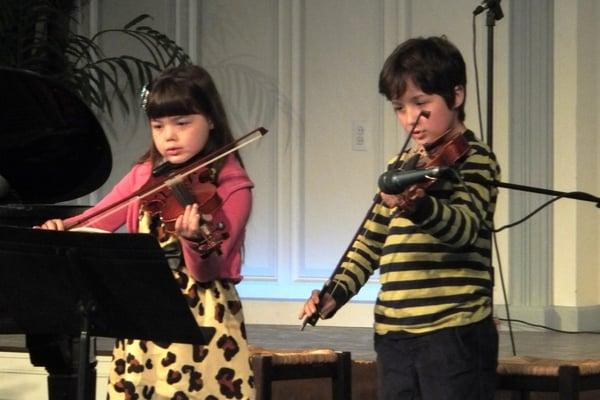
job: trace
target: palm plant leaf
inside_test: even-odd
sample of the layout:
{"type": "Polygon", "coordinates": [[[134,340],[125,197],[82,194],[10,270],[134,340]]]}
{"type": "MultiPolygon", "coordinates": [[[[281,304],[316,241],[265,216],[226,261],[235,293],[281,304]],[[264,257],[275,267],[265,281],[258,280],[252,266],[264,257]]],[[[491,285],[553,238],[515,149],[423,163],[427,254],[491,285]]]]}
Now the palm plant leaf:
{"type": "Polygon", "coordinates": [[[70,28],[77,23],[72,16],[75,7],[60,7],[58,0],[1,0],[0,5],[0,65],[31,70],[48,76],[64,84],[77,94],[90,106],[111,115],[115,104],[120,105],[127,113],[130,109],[128,97],[136,95],[138,90],[160,71],[171,66],[190,63],[189,57],[182,48],[164,34],[144,24],[152,19],[150,15],[144,14],[135,17],[121,28],[115,29],[106,29],[98,32],[90,38],[74,33],[70,28]],[[130,39],[144,49],[146,58],[139,58],[129,55],[105,55],[99,44],[100,38],[108,35],[120,35],[130,39]]]}

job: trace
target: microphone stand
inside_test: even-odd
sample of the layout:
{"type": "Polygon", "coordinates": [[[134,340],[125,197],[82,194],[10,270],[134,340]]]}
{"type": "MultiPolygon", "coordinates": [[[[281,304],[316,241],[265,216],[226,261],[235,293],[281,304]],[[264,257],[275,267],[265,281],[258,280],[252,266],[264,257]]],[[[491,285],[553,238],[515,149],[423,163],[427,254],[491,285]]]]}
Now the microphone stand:
{"type": "Polygon", "coordinates": [[[566,192],[546,189],[523,185],[509,183],[498,181],[493,181],[492,184],[497,187],[523,191],[548,195],[561,197],[562,198],[568,198],[578,200],[591,202],[596,203],[596,207],[600,209],[600,197],[598,197],[588,193],[579,191],[570,192],[566,192]]]}
{"type": "Polygon", "coordinates": [[[503,18],[504,16],[503,12],[500,6],[500,0],[485,0],[482,5],[478,6],[473,12],[475,16],[487,9],[486,15],[487,35],[487,111],[486,127],[487,131],[487,143],[491,149],[493,147],[493,83],[494,73],[493,66],[494,44],[494,31],[495,21],[503,18]]]}

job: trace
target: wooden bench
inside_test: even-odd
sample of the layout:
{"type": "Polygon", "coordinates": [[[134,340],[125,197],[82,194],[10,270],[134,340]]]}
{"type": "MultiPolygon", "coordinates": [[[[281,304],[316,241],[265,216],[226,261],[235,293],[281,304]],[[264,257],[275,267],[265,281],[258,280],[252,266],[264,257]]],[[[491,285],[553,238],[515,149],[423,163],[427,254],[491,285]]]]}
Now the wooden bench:
{"type": "Polygon", "coordinates": [[[351,384],[351,352],[340,352],[329,349],[306,349],[302,350],[290,349],[268,349],[250,346],[251,362],[254,371],[257,395],[257,400],[270,400],[272,396],[271,384],[275,381],[320,378],[331,378],[332,400],[351,400],[352,389],[351,384]]]}
{"type": "Polygon", "coordinates": [[[516,356],[508,358],[500,358],[498,366],[498,390],[505,390],[514,391],[513,399],[528,400],[530,392],[550,392],[559,393],[559,400],[579,400],[579,392],[591,390],[600,390],[600,360],[566,360],[548,359],[526,356],[516,356]]]}

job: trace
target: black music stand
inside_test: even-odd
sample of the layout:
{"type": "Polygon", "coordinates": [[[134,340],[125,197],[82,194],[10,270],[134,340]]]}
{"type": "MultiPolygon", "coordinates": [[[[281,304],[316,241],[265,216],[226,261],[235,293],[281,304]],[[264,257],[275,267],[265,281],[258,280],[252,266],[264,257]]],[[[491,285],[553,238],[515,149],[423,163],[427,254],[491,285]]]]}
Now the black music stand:
{"type": "Polygon", "coordinates": [[[47,231],[47,230],[0,227],[0,302],[27,335],[67,335],[80,338],[77,389],[77,400],[89,400],[95,397],[89,390],[92,365],[90,361],[90,336],[143,339],[168,342],[207,344],[214,334],[214,328],[198,327],[172,274],[163,253],[154,237],[142,234],[113,234],[47,231]]]}

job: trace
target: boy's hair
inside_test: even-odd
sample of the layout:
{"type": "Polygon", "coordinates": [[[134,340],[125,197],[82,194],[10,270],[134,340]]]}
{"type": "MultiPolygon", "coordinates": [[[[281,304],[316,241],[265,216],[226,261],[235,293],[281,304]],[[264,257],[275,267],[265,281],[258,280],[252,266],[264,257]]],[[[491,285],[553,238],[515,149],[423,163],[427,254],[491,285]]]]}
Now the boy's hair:
{"type": "MultiPolygon", "coordinates": [[[[143,106],[145,113],[149,119],[153,119],[170,116],[180,115],[201,114],[213,123],[214,128],[210,132],[208,142],[199,155],[205,156],[234,141],[221,97],[210,75],[204,68],[194,65],[181,65],[164,71],[146,87],[147,93],[143,106]]],[[[153,144],[150,149],[140,160],[142,162],[150,158],[154,166],[161,161],[161,157],[153,144]]],[[[241,164],[241,159],[236,151],[236,156],[241,164]]],[[[217,164],[218,170],[221,163],[217,164]]]]}
{"type": "MultiPolygon", "coordinates": [[[[460,86],[464,87],[466,101],[466,69],[464,60],[459,50],[448,40],[443,37],[413,38],[401,43],[386,60],[380,73],[379,82],[379,92],[391,101],[402,96],[406,89],[408,80],[412,80],[421,90],[428,94],[437,94],[443,97],[449,109],[454,106],[455,94],[455,87],[460,86]]],[[[464,107],[465,101],[462,105],[457,108],[459,120],[464,122],[465,116],[464,107]]]]}

